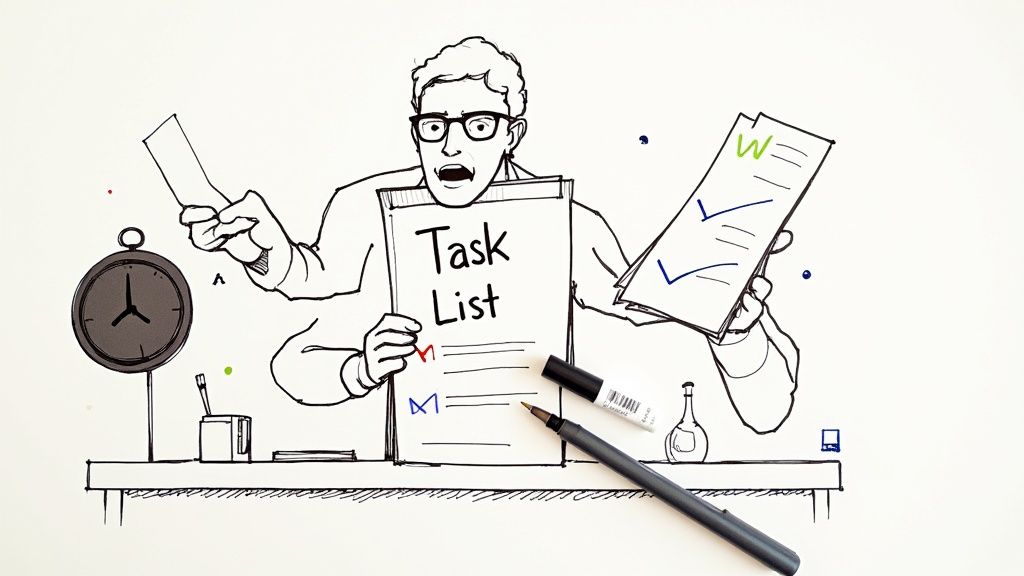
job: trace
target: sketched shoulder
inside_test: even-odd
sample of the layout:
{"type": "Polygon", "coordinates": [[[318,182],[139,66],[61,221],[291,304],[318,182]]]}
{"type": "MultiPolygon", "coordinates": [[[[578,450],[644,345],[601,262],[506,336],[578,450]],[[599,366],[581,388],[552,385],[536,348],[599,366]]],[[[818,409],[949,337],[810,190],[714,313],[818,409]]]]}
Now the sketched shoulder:
{"type": "Polygon", "coordinates": [[[313,247],[319,249],[323,241],[324,230],[331,228],[335,223],[344,226],[353,224],[355,219],[363,219],[369,214],[378,214],[377,190],[384,188],[406,187],[416,185],[422,178],[422,168],[417,166],[405,168],[374,174],[336,188],[324,211],[317,239],[313,247]],[[328,220],[332,221],[332,226],[327,225],[328,220]]]}
{"type": "Polygon", "coordinates": [[[298,242],[293,244],[291,261],[282,276],[284,280],[279,284],[266,285],[254,277],[255,282],[268,291],[275,290],[289,300],[322,300],[361,291],[367,264],[374,252],[382,249],[382,242],[377,193],[377,189],[416,185],[421,179],[423,170],[418,166],[370,175],[336,189],[323,212],[316,240],[309,244],[298,242]]]}
{"type": "Polygon", "coordinates": [[[373,202],[377,203],[376,191],[383,188],[394,188],[414,186],[422,180],[422,168],[416,165],[410,167],[387,171],[370,175],[355,181],[336,188],[331,200],[328,204],[325,214],[330,211],[335,199],[340,195],[349,196],[357,195],[361,197],[368,196],[373,202]]]}

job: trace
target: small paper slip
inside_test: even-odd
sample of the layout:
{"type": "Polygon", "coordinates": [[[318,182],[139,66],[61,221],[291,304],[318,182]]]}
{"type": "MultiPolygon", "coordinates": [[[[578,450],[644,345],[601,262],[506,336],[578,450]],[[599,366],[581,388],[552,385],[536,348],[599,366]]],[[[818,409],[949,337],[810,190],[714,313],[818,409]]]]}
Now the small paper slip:
{"type": "Polygon", "coordinates": [[[167,119],[142,141],[156,163],[164,179],[178,203],[181,207],[192,206],[207,206],[219,211],[230,204],[229,200],[218,190],[210,182],[196,154],[184,132],[175,114],[167,119]]]}
{"type": "Polygon", "coordinates": [[[328,450],[306,450],[302,451],[274,451],[272,455],[273,462],[295,462],[318,461],[356,461],[356,455],[354,450],[342,450],[338,451],[328,450]]]}
{"type": "Polygon", "coordinates": [[[713,335],[722,336],[744,291],[768,254],[776,238],[808,189],[834,142],[760,114],[754,119],[740,114],[708,172],[667,227],[620,278],[618,300],[629,308],[676,320],[713,335]]]}
{"type": "Polygon", "coordinates": [[[422,325],[414,355],[407,357],[407,367],[391,378],[392,403],[389,416],[389,449],[400,462],[479,464],[556,464],[561,462],[561,446],[550,438],[550,432],[524,418],[521,400],[558,410],[561,390],[539,375],[549,354],[567,354],[570,298],[570,203],[572,182],[555,177],[494,183],[472,205],[454,209],[437,204],[426,188],[391,189],[378,191],[384,220],[393,312],[414,318],[422,325]]]}

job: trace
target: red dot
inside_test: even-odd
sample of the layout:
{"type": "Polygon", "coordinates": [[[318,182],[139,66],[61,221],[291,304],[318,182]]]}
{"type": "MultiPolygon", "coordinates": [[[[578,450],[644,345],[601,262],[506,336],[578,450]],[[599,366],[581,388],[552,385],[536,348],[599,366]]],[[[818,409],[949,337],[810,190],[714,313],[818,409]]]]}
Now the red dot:
{"type": "Polygon", "coordinates": [[[112,194],[112,190],[109,190],[108,188],[108,195],[111,194],[112,194]]]}

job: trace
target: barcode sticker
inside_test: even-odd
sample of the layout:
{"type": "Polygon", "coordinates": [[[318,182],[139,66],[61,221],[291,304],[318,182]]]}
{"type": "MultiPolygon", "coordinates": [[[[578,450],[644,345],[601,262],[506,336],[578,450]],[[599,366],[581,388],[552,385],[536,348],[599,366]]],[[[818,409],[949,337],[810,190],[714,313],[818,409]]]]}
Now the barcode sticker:
{"type": "Polygon", "coordinates": [[[594,401],[595,404],[639,425],[650,431],[654,431],[655,418],[650,405],[638,399],[613,389],[604,384],[600,389],[594,401]]]}
{"type": "Polygon", "coordinates": [[[633,414],[635,414],[639,406],[639,402],[624,395],[616,391],[612,390],[608,397],[609,402],[633,414]]]}

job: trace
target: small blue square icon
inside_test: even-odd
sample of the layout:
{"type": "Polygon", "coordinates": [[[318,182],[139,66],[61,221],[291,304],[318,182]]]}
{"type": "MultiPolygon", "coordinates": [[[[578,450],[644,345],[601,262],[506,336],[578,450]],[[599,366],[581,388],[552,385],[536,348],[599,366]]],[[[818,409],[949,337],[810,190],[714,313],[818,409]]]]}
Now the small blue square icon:
{"type": "Polygon", "coordinates": [[[822,429],[821,434],[821,452],[833,452],[840,453],[840,431],[837,429],[822,429]]]}

